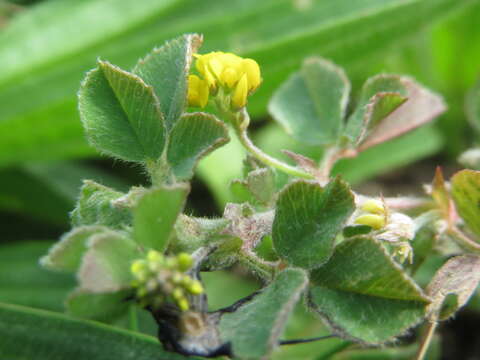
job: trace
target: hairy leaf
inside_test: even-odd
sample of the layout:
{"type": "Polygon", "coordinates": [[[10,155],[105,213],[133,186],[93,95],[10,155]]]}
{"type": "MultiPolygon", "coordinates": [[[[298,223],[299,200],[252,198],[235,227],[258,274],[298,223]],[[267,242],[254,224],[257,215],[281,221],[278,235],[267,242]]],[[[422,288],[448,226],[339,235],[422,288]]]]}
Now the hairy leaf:
{"type": "Polygon", "coordinates": [[[79,94],[79,112],[89,141],[100,151],[114,157],[129,161],[143,162],[149,159],[157,160],[163,151],[165,140],[165,128],[163,116],[160,110],[158,100],[151,86],[147,85],[141,78],[103,61],[99,61],[97,68],[89,72],[81,86],[79,94]]]}
{"type": "Polygon", "coordinates": [[[266,357],[277,345],[289,316],[308,282],[306,273],[302,270],[293,268],[285,270],[278,274],[274,281],[265,288],[250,301],[240,307],[235,312],[223,314],[220,323],[221,335],[224,341],[231,341],[233,354],[240,359],[256,359],[266,357]]]}
{"type": "Polygon", "coordinates": [[[342,127],[350,90],[350,84],[343,70],[332,63],[320,58],[310,58],[305,61],[300,72],[294,74],[280,87],[271,100],[269,110],[273,117],[296,139],[313,145],[330,144],[336,141],[342,127]]]}
{"type": "Polygon", "coordinates": [[[102,225],[115,228],[122,228],[131,224],[131,215],[128,209],[114,205],[113,201],[124,195],[124,194],[97,183],[90,180],[85,180],[81,190],[79,199],[76,208],[71,212],[72,223],[74,226],[91,225],[102,225]]]}
{"type": "Polygon", "coordinates": [[[212,151],[228,142],[228,130],[224,124],[212,115],[204,113],[184,114],[173,127],[171,133],[167,155],[167,160],[171,167],[172,172],[178,180],[187,180],[193,177],[193,172],[198,161],[212,151]]]}
{"type": "Polygon", "coordinates": [[[41,265],[49,269],[63,271],[74,272],[79,268],[83,256],[86,251],[89,240],[93,235],[108,232],[108,228],[101,226],[94,225],[92,226],[80,226],[73,229],[69,232],[63,235],[58,242],[51,247],[47,255],[43,256],[40,260],[41,265]]]}
{"type": "Polygon", "coordinates": [[[77,275],[80,289],[94,293],[113,292],[129,288],[133,279],[130,270],[130,264],[141,255],[135,242],[123,234],[111,231],[94,235],[89,239],[88,249],[82,259],[80,268],[77,275]]]}
{"type": "Polygon", "coordinates": [[[359,237],[346,240],[337,246],[333,255],[327,264],[312,272],[309,302],[312,307],[332,328],[336,332],[344,337],[367,343],[377,344],[387,342],[400,335],[423,319],[426,306],[430,301],[420,289],[388,255],[381,244],[371,238],[365,237],[359,237]]]}
{"type": "Polygon", "coordinates": [[[152,86],[156,95],[160,101],[160,107],[165,119],[165,124],[169,131],[179,119],[186,106],[186,100],[188,85],[187,79],[192,61],[193,55],[201,45],[202,40],[200,36],[196,34],[187,34],[170,41],[159,48],[155,48],[151,53],[137,63],[132,72],[142,78],[148,85],[152,86]]]}
{"type": "Polygon", "coordinates": [[[348,186],[339,178],[335,178],[324,189],[319,184],[302,181],[296,182],[286,187],[279,195],[272,231],[273,243],[276,251],[282,259],[293,265],[308,269],[317,268],[327,261],[333,252],[333,245],[336,237],[355,208],[353,195],[348,186]]]}
{"type": "Polygon", "coordinates": [[[449,260],[438,270],[426,289],[426,293],[432,298],[432,302],[428,308],[429,316],[433,321],[444,320],[452,316],[456,311],[467,303],[477,287],[480,280],[480,257],[476,255],[472,255],[468,254],[454,257],[449,260]],[[447,305],[447,298],[452,295],[455,297],[453,303],[447,305]]]}
{"type": "Polygon", "coordinates": [[[452,189],[451,189],[454,201],[458,212],[470,229],[478,236],[480,236],[480,171],[468,170],[462,170],[454,175],[451,180],[452,189]]]}
{"type": "Polygon", "coordinates": [[[171,236],[174,230],[174,225],[178,216],[183,209],[189,189],[187,185],[177,185],[170,187],[154,188],[146,193],[139,199],[134,211],[134,237],[136,242],[141,246],[158,250],[163,252],[167,247],[171,236]]]}

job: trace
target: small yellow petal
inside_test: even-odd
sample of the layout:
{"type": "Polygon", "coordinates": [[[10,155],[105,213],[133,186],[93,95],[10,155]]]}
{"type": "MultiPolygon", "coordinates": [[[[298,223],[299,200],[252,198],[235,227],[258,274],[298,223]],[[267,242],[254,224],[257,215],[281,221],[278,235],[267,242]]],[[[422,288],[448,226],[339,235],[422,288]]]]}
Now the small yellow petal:
{"type": "Polygon", "coordinates": [[[204,80],[201,80],[199,86],[198,91],[199,89],[199,99],[200,107],[203,108],[207,105],[209,98],[209,85],[208,81],[204,80]]]}
{"type": "Polygon", "coordinates": [[[190,75],[188,79],[188,88],[187,97],[188,105],[196,107],[204,107],[208,102],[209,93],[209,89],[208,82],[202,79],[195,75],[190,75]]]}
{"type": "Polygon", "coordinates": [[[222,63],[218,57],[213,57],[208,61],[208,65],[209,69],[212,73],[217,79],[220,79],[221,74],[224,68],[224,64],[222,63]]]}
{"type": "Polygon", "coordinates": [[[233,67],[228,67],[222,72],[221,79],[222,83],[227,85],[229,88],[233,88],[234,86],[237,82],[239,78],[238,73],[233,67]]]}
{"type": "Polygon", "coordinates": [[[372,199],[370,199],[363,203],[362,207],[361,207],[364,211],[375,214],[385,214],[385,208],[383,202],[378,200],[372,199]]]}
{"type": "Polygon", "coordinates": [[[254,90],[260,85],[261,81],[260,69],[258,63],[252,59],[244,59],[242,63],[244,71],[247,75],[248,85],[249,92],[254,90]]]}
{"type": "Polygon", "coordinates": [[[372,228],[377,230],[383,228],[385,225],[385,217],[380,215],[368,214],[364,215],[362,215],[355,219],[355,224],[366,225],[372,227],[372,228]]]}
{"type": "Polygon", "coordinates": [[[244,74],[238,82],[235,89],[234,93],[232,97],[232,102],[233,106],[237,108],[241,108],[245,106],[248,93],[248,83],[246,74],[244,74]]]}

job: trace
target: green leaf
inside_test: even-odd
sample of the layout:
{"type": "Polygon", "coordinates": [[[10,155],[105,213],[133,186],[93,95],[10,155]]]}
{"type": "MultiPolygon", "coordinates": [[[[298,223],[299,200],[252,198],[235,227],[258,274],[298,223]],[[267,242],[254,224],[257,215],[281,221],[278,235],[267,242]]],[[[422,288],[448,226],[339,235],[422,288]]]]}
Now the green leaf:
{"type": "Polygon", "coordinates": [[[160,157],[164,147],[165,139],[165,128],[163,116],[160,110],[159,104],[152,87],[144,83],[141,78],[103,61],[98,61],[98,67],[88,73],[79,91],[79,111],[89,142],[100,151],[114,157],[129,161],[143,162],[149,159],[155,160],[160,157]]]}
{"type": "MultiPolygon", "coordinates": [[[[372,81],[367,83],[364,89],[365,95],[365,99],[369,94],[369,90],[375,91],[392,89],[398,95],[378,95],[374,97],[371,103],[359,108],[358,114],[365,112],[363,117],[368,121],[364,123],[359,139],[359,150],[362,151],[368,148],[404,134],[414,129],[427,123],[445,111],[446,107],[441,96],[429,90],[410,78],[390,75],[382,75],[374,77],[372,81]]],[[[360,115],[352,114],[352,119],[355,123],[360,115]]]]}
{"type": "Polygon", "coordinates": [[[155,49],[148,55],[137,63],[132,72],[144,80],[148,85],[152,86],[156,95],[160,101],[160,107],[164,116],[167,129],[170,130],[179,119],[183,112],[186,106],[186,100],[188,85],[188,76],[193,56],[200,46],[202,41],[201,37],[196,34],[187,34],[170,41],[161,47],[155,49]]]}
{"type": "Polygon", "coordinates": [[[87,249],[87,245],[89,240],[93,235],[108,231],[108,228],[101,226],[80,226],[73,229],[69,232],[63,235],[60,240],[51,247],[47,255],[43,256],[40,260],[41,265],[51,270],[57,270],[71,272],[76,272],[80,265],[83,256],[87,249]]]}
{"type": "Polygon", "coordinates": [[[258,168],[248,173],[245,180],[233,180],[230,186],[233,193],[240,202],[246,202],[248,201],[254,204],[257,203],[267,207],[271,206],[275,200],[276,190],[276,180],[274,171],[270,168],[258,168]]]}
{"type": "Polygon", "coordinates": [[[431,321],[445,320],[454,315],[456,311],[466,304],[476,289],[480,280],[480,257],[476,255],[468,254],[451,258],[438,270],[426,289],[426,293],[432,298],[432,302],[429,307],[428,310],[431,321]],[[448,302],[448,298],[453,295],[453,302],[448,302]]]}
{"type": "Polygon", "coordinates": [[[119,229],[123,228],[131,223],[131,215],[129,210],[114,204],[114,200],[116,200],[125,195],[124,194],[89,180],[85,180],[81,190],[80,196],[76,208],[72,211],[71,216],[73,226],[92,225],[102,225],[119,229]]]}
{"type": "Polygon", "coordinates": [[[402,82],[401,77],[393,75],[377,75],[367,80],[363,86],[358,102],[354,111],[348,120],[345,134],[356,144],[360,143],[365,138],[367,130],[373,128],[382,118],[377,117],[372,119],[375,108],[379,108],[375,111],[383,110],[381,112],[384,117],[389,114],[405,101],[408,94],[405,86],[402,82]]]}
{"type": "Polygon", "coordinates": [[[480,132],[480,79],[475,84],[470,90],[467,94],[465,101],[465,113],[467,116],[467,118],[473,128],[479,132],[480,132]]]}
{"type": "Polygon", "coordinates": [[[130,288],[132,279],[133,280],[130,269],[131,263],[141,255],[135,242],[124,234],[117,232],[109,231],[93,235],[89,240],[88,249],[82,259],[77,276],[79,284],[81,290],[94,293],[113,292],[130,288]]]}
{"type": "Polygon", "coordinates": [[[273,117],[285,128],[286,132],[290,134],[296,139],[313,145],[330,144],[335,143],[342,127],[350,90],[350,84],[343,70],[329,61],[319,58],[310,58],[305,61],[300,72],[294,74],[282,85],[274,95],[269,105],[269,110],[273,117]]]}
{"type": "Polygon", "coordinates": [[[184,214],[180,214],[175,223],[175,237],[172,241],[169,248],[173,249],[173,253],[185,252],[192,253],[201,247],[209,245],[220,240],[225,237],[222,233],[228,225],[229,221],[223,218],[215,218],[211,219],[207,218],[201,218],[188,216],[184,214]]]}
{"type": "Polygon", "coordinates": [[[23,242],[17,241],[13,243],[6,243],[0,246],[0,301],[57,311],[63,311],[63,302],[67,294],[75,285],[74,277],[68,274],[55,273],[42,268],[38,262],[38,259],[47,252],[48,248],[54,244],[49,241],[31,241],[23,242]]]}
{"type": "Polygon", "coordinates": [[[0,347],[4,357],[13,360],[61,360],[65,359],[78,360],[90,359],[103,360],[129,360],[133,359],[140,360],[169,360],[186,359],[186,357],[163,350],[161,344],[153,337],[120,329],[94,322],[75,319],[56,313],[7,304],[0,304],[0,347]]]}
{"type": "Polygon", "coordinates": [[[87,319],[96,320],[102,322],[109,323],[122,316],[128,311],[128,307],[133,305],[128,299],[131,294],[130,290],[125,290],[113,292],[95,293],[80,289],[75,289],[68,297],[65,304],[66,306],[67,313],[76,317],[87,319]]]}
{"type": "Polygon", "coordinates": [[[286,269],[277,275],[273,282],[251,300],[233,312],[224,314],[220,322],[220,332],[224,341],[231,341],[233,354],[240,359],[252,359],[265,358],[277,345],[289,316],[308,282],[306,273],[299,269],[286,269]]]}
{"type": "Polygon", "coordinates": [[[178,216],[183,209],[189,189],[188,185],[183,184],[179,184],[174,186],[168,187],[155,188],[147,192],[139,199],[134,211],[134,237],[136,242],[141,246],[154,249],[163,252],[167,247],[174,229],[174,225],[178,216]]]}
{"type": "Polygon", "coordinates": [[[212,151],[228,142],[228,130],[224,124],[212,115],[203,113],[184,114],[173,127],[170,136],[167,155],[167,160],[170,165],[174,175],[179,180],[187,180],[193,177],[193,172],[198,161],[212,151]]]}
{"type": "Polygon", "coordinates": [[[256,0],[239,0],[223,2],[207,0],[199,7],[198,2],[190,0],[143,1],[127,0],[85,1],[65,0],[60,3],[45,1],[17,15],[0,34],[0,101],[2,105],[0,112],[0,152],[0,166],[28,160],[41,160],[91,156],[92,152],[85,143],[78,119],[75,95],[83,73],[91,68],[99,55],[127,69],[153,47],[174,36],[189,31],[202,31],[206,40],[205,51],[222,50],[253,58],[261,65],[264,81],[259,89],[249,100],[249,109],[255,117],[264,115],[267,103],[272,93],[307,56],[320,54],[346,67],[351,75],[365,72],[365,62],[385,58],[385,48],[392,48],[388,54],[397,54],[399,49],[397,45],[414,36],[442,17],[473,2],[468,0],[373,0],[353,3],[348,0],[338,0],[334,7],[328,2],[293,3],[289,0],[266,0],[260,5],[256,0]]]}
{"type": "Polygon", "coordinates": [[[317,268],[328,260],[333,251],[333,245],[336,237],[355,208],[353,195],[348,186],[340,178],[336,178],[323,189],[319,184],[302,181],[298,181],[286,187],[279,195],[272,231],[274,247],[279,256],[292,265],[308,269],[317,268]]]}
{"type": "Polygon", "coordinates": [[[451,187],[452,194],[457,210],[459,214],[468,226],[476,235],[480,236],[480,171],[468,170],[462,170],[454,175],[451,180],[451,187]]]}
{"type": "Polygon", "coordinates": [[[379,242],[367,237],[359,237],[352,239],[346,240],[337,246],[333,255],[328,263],[311,273],[311,286],[309,296],[309,304],[335,331],[344,337],[367,343],[378,344],[390,341],[421,321],[425,315],[425,308],[429,301],[420,288],[403,272],[402,268],[393,261],[379,242]]]}

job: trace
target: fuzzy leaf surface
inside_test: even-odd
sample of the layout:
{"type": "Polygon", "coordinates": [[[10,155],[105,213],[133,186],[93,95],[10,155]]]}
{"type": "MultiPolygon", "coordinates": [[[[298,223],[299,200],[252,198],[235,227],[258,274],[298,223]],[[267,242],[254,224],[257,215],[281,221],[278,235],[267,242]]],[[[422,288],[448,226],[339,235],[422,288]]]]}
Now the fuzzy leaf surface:
{"type": "Polygon", "coordinates": [[[470,229],[478,236],[480,236],[480,171],[468,170],[462,170],[454,175],[451,180],[452,191],[452,195],[458,212],[470,229]]]}
{"type": "Polygon", "coordinates": [[[334,143],[342,127],[350,90],[350,84],[343,70],[334,64],[321,58],[310,58],[305,61],[300,71],[291,76],[275,93],[269,105],[269,110],[273,117],[297,140],[307,142],[312,145],[317,145],[334,143]]]}
{"type": "Polygon", "coordinates": [[[468,254],[451,258],[438,270],[426,289],[427,294],[432,298],[432,302],[428,309],[429,315],[433,321],[444,320],[453,315],[456,311],[467,303],[477,287],[480,280],[480,256],[468,254]],[[455,295],[455,300],[453,306],[444,307],[448,296],[455,295]]]}
{"type": "Polygon", "coordinates": [[[164,117],[167,129],[170,130],[180,117],[186,106],[186,100],[188,85],[187,80],[193,56],[201,44],[201,37],[196,34],[187,34],[168,42],[159,48],[155,49],[143,59],[139,60],[132,72],[140,77],[149,85],[153,87],[154,91],[160,102],[160,107],[164,117]]]}
{"type": "Polygon", "coordinates": [[[347,240],[337,246],[333,255],[328,263],[311,273],[311,284],[309,296],[310,305],[333,329],[337,333],[345,337],[366,343],[379,344],[393,339],[421,321],[425,314],[425,309],[429,301],[422,291],[388,255],[381,244],[369,237],[359,237],[347,240]]]}
{"type": "Polygon", "coordinates": [[[71,215],[72,226],[93,225],[102,225],[115,228],[122,228],[127,225],[131,225],[131,214],[127,209],[115,206],[112,202],[124,195],[124,194],[90,180],[85,180],[80,192],[80,196],[77,204],[71,215]]]}
{"type": "Polygon", "coordinates": [[[234,355],[241,359],[257,359],[266,357],[277,345],[289,316],[308,282],[307,276],[304,270],[291,268],[283,271],[272,282],[250,301],[243,305],[234,312],[223,314],[220,323],[220,329],[223,340],[231,342],[234,355]]]}
{"type": "Polygon", "coordinates": [[[88,249],[83,257],[77,276],[80,288],[83,290],[95,293],[109,292],[113,292],[124,289],[129,288],[132,278],[130,270],[130,266],[133,261],[141,256],[136,243],[132,240],[123,234],[110,231],[91,236],[88,246],[88,249]]]}
{"type": "Polygon", "coordinates": [[[379,75],[371,78],[366,81],[362,88],[359,100],[354,111],[348,120],[345,134],[355,143],[360,143],[365,137],[368,130],[372,128],[387,115],[394,110],[406,100],[407,90],[402,82],[400,77],[392,75],[379,75]],[[374,120],[373,116],[376,108],[377,117],[374,120]],[[383,117],[379,116],[380,108],[383,117]]]}
{"type": "Polygon", "coordinates": [[[279,195],[272,231],[273,243],[276,251],[282,259],[295,266],[310,269],[318,267],[325,263],[332,254],[335,238],[355,208],[353,195],[347,184],[337,177],[323,188],[319,184],[302,181],[296,182],[286,187],[279,195]]]}
{"type": "Polygon", "coordinates": [[[87,249],[87,245],[89,240],[93,235],[108,231],[106,227],[92,225],[94,226],[80,226],[73,229],[69,232],[63,235],[60,240],[51,247],[47,255],[41,258],[40,263],[45,267],[52,270],[57,270],[70,272],[74,272],[79,268],[83,256],[87,249]]]}
{"type": "Polygon", "coordinates": [[[179,180],[187,180],[193,177],[193,171],[198,161],[212,151],[229,141],[228,130],[224,123],[212,115],[203,113],[184,114],[173,127],[171,132],[168,149],[167,160],[175,177],[179,180]]]}
{"type": "Polygon", "coordinates": [[[171,236],[174,230],[174,225],[178,216],[183,209],[189,189],[187,185],[175,185],[177,186],[154,188],[146,193],[139,199],[134,211],[134,237],[136,242],[143,247],[150,248],[163,252],[167,247],[171,236]]]}
{"type": "Polygon", "coordinates": [[[93,359],[100,360],[108,360],[112,359],[121,360],[179,360],[188,358],[164,350],[158,340],[153,337],[89,321],[76,319],[57,313],[20,306],[7,304],[0,304],[0,347],[3,357],[12,360],[23,360],[27,359],[42,360],[62,360],[66,359],[77,360],[93,359]]]}
{"type": "Polygon", "coordinates": [[[89,142],[100,151],[114,157],[129,161],[140,162],[159,158],[163,150],[166,136],[163,116],[160,109],[158,100],[154,93],[152,88],[136,75],[129,73],[107,62],[99,61],[97,68],[88,73],[80,89],[79,96],[79,106],[80,116],[89,142]]]}
{"type": "Polygon", "coordinates": [[[388,101],[383,100],[379,104],[374,98],[373,108],[366,107],[367,114],[370,118],[371,126],[367,124],[366,131],[366,135],[361,139],[361,143],[358,149],[361,151],[378,144],[382,143],[411,131],[429,122],[446,110],[446,106],[441,96],[424,87],[412,79],[407,77],[396,77],[398,82],[397,89],[399,96],[395,95],[392,99],[384,96],[388,101]],[[399,89],[400,85],[404,87],[404,92],[399,89]]]}

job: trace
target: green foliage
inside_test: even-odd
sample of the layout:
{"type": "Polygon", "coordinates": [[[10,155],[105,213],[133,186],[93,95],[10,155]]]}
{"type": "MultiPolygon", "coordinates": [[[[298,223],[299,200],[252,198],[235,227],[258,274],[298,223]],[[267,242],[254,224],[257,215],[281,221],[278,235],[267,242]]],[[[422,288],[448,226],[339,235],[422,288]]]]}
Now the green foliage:
{"type": "Polygon", "coordinates": [[[337,178],[323,188],[319,184],[303,182],[296,182],[290,185],[280,193],[279,197],[272,231],[274,247],[280,257],[290,264],[308,269],[317,268],[328,260],[333,251],[333,245],[337,235],[348,218],[354,210],[354,203],[353,196],[347,184],[337,178]]]}
{"type": "Polygon", "coordinates": [[[270,114],[284,127],[285,131],[298,140],[314,145],[318,145],[335,143],[342,128],[350,91],[350,83],[343,70],[334,64],[319,58],[310,58],[305,61],[300,72],[294,74],[280,87],[272,98],[269,106],[270,114]]]}
{"type": "Polygon", "coordinates": [[[307,277],[305,272],[299,269],[287,269],[277,275],[270,285],[251,301],[242,306],[233,313],[228,313],[223,316],[220,323],[221,334],[224,339],[231,342],[234,355],[241,359],[257,359],[268,355],[276,345],[291,312],[307,284],[307,277]]]}
{"type": "Polygon", "coordinates": [[[112,65],[107,62],[99,61],[97,69],[90,72],[82,85],[79,95],[79,107],[81,118],[89,140],[99,151],[124,160],[141,162],[151,159],[156,160],[161,154],[165,140],[165,127],[163,117],[159,107],[159,103],[151,87],[146,84],[139,78],[112,65]]]}
{"type": "Polygon", "coordinates": [[[211,115],[203,113],[184,114],[173,127],[171,131],[171,135],[167,153],[167,160],[175,177],[179,180],[187,180],[193,177],[193,172],[198,160],[212,151],[228,142],[228,131],[224,123],[220,121],[211,115]]]}
{"type": "Polygon", "coordinates": [[[165,120],[166,129],[170,130],[180,118],[186,106],[187,82],[187,78],[192,60],[192,54],[196,52],[201,44],[201,37],[196,34],[189,34],[168,42],[160,48],[154,50],[148,55],[137,63],[132,72],[142,78],[145,82],[153,87],[155,93],[159,100],[161,110],[165,120]]]}
{"type": "Polygon", "coordinates": [[[452,195],[460,215],[471,230],[478,236],[480,236],[480,209],[479,205],[480,201],[480,172],[471,170],[463,170],[452,177],[452,195]]]}
{"type": "Polygon", "coordinates": [[[164,351],[158,341],[152,337],[137,333],[127,331],[93,322],[69,318],[61,314],[13,305],[0,304],[0,331],[3,335],[0,341],[0,346],[3,355],[13,360],[28,359],[80,359],[90,358],[103,359],[131,359],[134,352],[136,359],[163,359],[168,360],[187,359],[183,356],[164,351]]]}
{"type": "MultiPolygon", "coordinates": [[[[348,358],[407,358],[419,349],[417,344],[381,350],[365,349],[339,353],[352,342],[368,345],[390,343],[422,321],[435,322],[451,316],[468,301],[478,285],[478,179],[475,171],[461,171],[452,178],[451,187],[437,180],[423,197],[374,198],[382,200],[378,229],[355,225],[368,199],[338,177],[355,182],[437,152],[444,143],[438,129],[430,126],[401,137],[445,111],[443,98],[409,77],[385,74],[371,77],[377,70],[414,73],[422,83],[443,91],[453,111],[442,122],[442,131],[452,137],[447,146],[458,149],[460,97],[476,75],[467,65],[477,64],[474,11],[437,28],[418,32],[456,9],[476,10],[469,0],[372,0],[367,2],[329,1],[235,0],[230,2],[181,0],[135,2],[130,0],[44,2],[11,16],[0,9],[0,24],[11,22],[0,31],[0,119],[0,166],[21,165],[0,171],[0,208],[64,226],[77,195],[80,178],[95,179],[85,181],[71,218],[72,228],[49,250],[29,244],[0,247],[0,300],[58,311],[74,278],[38,269],[37,258],[49,269],[75,273],[77,285],[64,304],[69,315],[96,320],[86,322],[32,309],[0,304],[0,351],[13,359],[100,358],[177,358],[225,355],[237,358],[310,359],[337,356],[348,358]],[[248,108],[232,109],[228,102],[232,95],[218,79],[228,79],[228,71],[211,62],[208,68],[218,81],[208,89],[210,101],[204,112],[189,112],[188,77],[194,70],[203,35],[179,33],[194,31],[204,33],[208,50],[233,51],[258,61],[263,84],[255,92],[242,89],[241,82],[229,87],[248,96],[248,108]],[[82,123],[88,141],[100,152],[117,159],[137,163],[141,174],[133,181],[149,185],[127,188],[130,170],[120,163],[115,170],[121,181],[84,165],[24,162],[92,156],[82,135],[82,123]],[[227,203],[222,217],[198,218],[199,204],[210,212],[209,202],[195,194],[187,204],[190,180],[197,174],[209,186],[221,207],[227,203]],[[238,278],[216,283],[216,271],[234,266],[235,273],[261,277],[261,290],[252,294],[259,284],[237,291],[238,278]],[[159,333],[160,346],[155,339],[98,324],[104,322],[137,329],[136,310],[140,309],[150,319],[150,333],[159,333]],[[339,338],[276,350],[284,339],[332,334],[339,338]],[[272,126],[248,126],[267,113],[266,107],[288,134],[272,126]],[[79,92],[80,122],[75,97],[81,76],[101,56],[131,72],[102,60],[86,75],[79,92]],[[430,266],[433,251],[459,255],[447,261],[438,256],[437,273],[430,266]],[[409,276],[418,270],[425,292],[409,276]],[[458,48],[451,37],[469,43],[469,50],[458,48]],[[256,147],[247,135],[252,130],[261,147],[256,147]],[[239,165],[248,153],[243,178],[239,165]],[[138,57],[155,46],[154,50],[137,62],[138,57]],[[317,313],[328,328],[310,314],[317,313]],[[203,280],[211,271],[214,281],[203,280]],[[444,125],[454,117],[457,124],[444,125]]],[[[465,107],[474,126],[478,121],[478,87],[472,89],[465,107]]],[[[475,164],[475,153],[469,153],[468,164],[475,164]]],[[[8,223],[8,240],[16,229],[8,223]]],[[[35,237],[45,237],[40,228],[35,237]]]]}
{"type": "Polygon", "coordinates": [[[125,194],[121,193],[92,181],[86,180],[82,186],[80,196],[77,205],[71,214],[71,218],[73,226],[92,225],[102,225],[109,226],[120,229],[131,222],[130,215],[128,211],[114,204],[114,200],[117,200],[125,194]]]}
{"type": "Polygon", "coordinates": [[[346,240],[336,247],[334,254],[327,264],[312,272],[311,285],[309,296],[309,301],[315,310],[337,331],[347,337],[370,343],[384,343],[418,323],[424,317],[429,299],[415,283],[403,272],[401,267],[394,263],[381,244],[369,237],[358,237],[350,240],[346,240]]]}
{"type": "Polygon", "coordinates": [[[184,185],[178,185],[174,187],[165,187],[153,189],[144,193],[142,197],[138,200],[138,203],[134,211],[134,234],[136,242],[141,246],[158,250],[163,252],[167,247],[173,230],[173,226],[179,214],[183,209],[185,201],[189,188],[184,185]]]}

